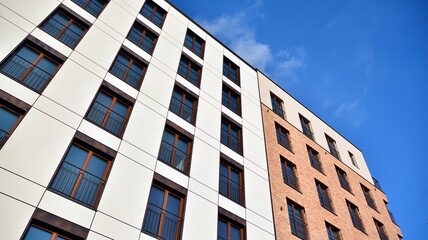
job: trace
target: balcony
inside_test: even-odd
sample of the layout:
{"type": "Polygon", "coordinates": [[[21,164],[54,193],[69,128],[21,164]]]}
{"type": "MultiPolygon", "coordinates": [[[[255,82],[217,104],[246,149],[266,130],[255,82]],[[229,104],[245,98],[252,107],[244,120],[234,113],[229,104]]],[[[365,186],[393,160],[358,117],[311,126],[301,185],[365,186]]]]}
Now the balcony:
{"type": "Polygon", "coordinates": [[[220,179],[219,190],[220,194],[241,205],[245,204],[244,203],[243,199],[244,187],[239,184],[240,183],[235,182],[226,176],[220,174],[220,179]]]}
{"type": "Polygon", "coordinates": [[[84,171],[78,167],[64,161],[59,169],[51,186],[51,190],[80,203],[88,207],[93,208],[94,204],[101,194],[105,184],[104,180],[96,176],[84,171]]]}
{"type": "Polygon", "coordinates": [[[115,135],[116,136],[120,136],[122,132],[123,127],[126,123],[126,119],[122,116],[111,109],[96,101],[92,106],[86,118],[86,119],[102,128],[107,131],[115,135]]]}
{"type": "Polygon", "coordinates": [[[165,141],[162,141],[161,144],[158,159],[170,166],[184,173],[188,173],[189,169],[190,161],[190,157],[187,153],[180,150],[174,146],[165,141]]]}
{"type": "Polygon", "coordinates": [[[41,29],[42,29],[46,32],[66,45],[71,48],[74,48],[77,44],[78,42],[81,38],[81,34],[77,33],[68,27],[64,25],[51,16],[48,21],[47,21],[42,25],[41,29]]]}
{"type": "Polygon", "coordinates": [[[307,229],[307,224],[304,222],[296,218],[291,215],[289,215],[290,219],[290,223],[292,234],[304,240],[308,239],[307,236],[307,232],[306,227],[307,229]]]}
{"type": "Polygon", "coordinates": [[[169,110],[173,112],[180,117],[188,122],[193,124],[194,123],[195,115],[196,111],[193,108],[193,106],[189,106],[187,105],[179,99],[173,96],[170,103],[169,110]]]}
{"type": "Polygon", "coordinates": [[[239,154],[242,154],[242,149],[241,142],[237,137],[230,134],[229,133],[229,132],[223,129],[222,128],[221,135],[221,143],[227,146],[231,149],[239,154]]]}
{"type": "Polygon", "coordinates": [[[47,72],[28,61],[14,53],[5,63],[1,68],[0,72],[22,84],[39,93],[45,87],[48,82],[52,78],[51,74],[47,72]]]}
{"type": "Polygon", "coordinates": [[[138,69],[142,72],[138,72],[127,65],[118,60],[116,60],[111,68],[110,72],[115,76],[131,86],[136,89],[138,88],[142,80],[143,71],[144,70],[140,68],[138,69]]]}
{"type": "Polygon", "coordinates": [[[180,239],[181,232],[182,226],[182,218],[172,213],[153,204],[148,203],[144,219],[143,231],[149,234],[158,238],[158,239],[173,240],[180,239]]]}

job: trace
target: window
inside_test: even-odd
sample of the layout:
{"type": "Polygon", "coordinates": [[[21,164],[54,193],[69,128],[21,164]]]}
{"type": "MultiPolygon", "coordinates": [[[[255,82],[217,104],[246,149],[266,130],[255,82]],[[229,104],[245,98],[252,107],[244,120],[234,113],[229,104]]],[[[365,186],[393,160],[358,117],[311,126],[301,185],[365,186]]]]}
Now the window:
{"type": "Polygon", "coordinates": [[[348,151],[352,164],[356,167],[359,168],[356,160],[354,156],[351,152],[348,151]]]}
{"type": "Polygon", "coordinates": [[[227,85],[223,84],[222,95],[222,104],[230,110],[240,116],[241,116],[241,102],[240,95],[233,90],[229,87],[227,85]]]}
{"type": "Polygon", "coordinates": [[[308,120],[301,115],[299,113],[299,116],[303,132],[307,137],[313,140],[313,132],[312,132],[309,120],[308,120]]]}
{"type": "Polygon", "coordinates": [[[223,68],[223,75],[239,86],[240,84],[240,80],[239,67],[231,61],[228,58],[224,57],[223,68]]]}
{"type": "Polygon", "coordinates": [[[284,182],[285,183],[291,187],[299,191],[298,180],[296,172],[296,166],[292,163],[283,157],[281,156],[280,155],[282,173],[284,182]]]}
{"type": "Polygon", "coordinates": [[[141,14],[157,26],[161,28],[165,19],[166,15],[166,11],[161,8],[156,4],[153,1],[147,0],[144,5],[140,12],[141,14]]]}
{"type": "Polygon", "coordinates": [[[336,166],[336,171],[338,176],[341,187],[349,192],[351,192],[351,189],[347,178],[347,174],[341,169],[337,167],[336,166]]]}
{"type": "Polygon", "coordinates": [[[325,135],[327,140],[328,146],[331,154],[338,159],[340,159],[339,153],[337,149],[336,141],[327,135],[325,135]]]}
{"type": "Polygon", "coordinates": [[[102,151],[76,138],[65,155],[60,166],[51,182],[50,189],[55,192],[91,208],[96,208],[99,201],[112,165],[113,156],[108,156],[102,151]]]}
{"type": "Polygon", "coordinates": [[[145,27],[143,25],[136,23],[134,23],[127,37],[127,39],[149,54],[152,54],[157,41],[157,36],[145,27]]]}
{"type": "Polygon", "coordinates": [[[120,79],[134,88],[139,89],[143,79],[145,72],[148,66],[137,59],[137,58],[123,51],[119,52],[110,69],[110,73],[111,73],[115,76],[120,79]]]}
{"type": "Polygon", "coordinates": [[[288,130],[287,130],[281,126],[277,123],[275,123],[276,132],[277,140],[278,143],[285,148],[291,151],[291,146],[289,138],[289,134],[288,130]]]}
{"type": "Polygon", "coordinates": [[[241,205],[244,205],[244,196],[243,169],[240,169],[230,164],[223,160],[220,164],[219,188],[220,194],[241,205]]]}
{"type": "Polygon", "coordinates": [[[288,209],[290,224],[292,234],[296,236],[301,239],[307,239],[307,228],[306,230],[307,224],[305,223],[304,216],[304,208],[293,202],[289,200],[287,200],[288,209]]]}
{"type": "Polygon", "coordinates": [[[246,239],[245,234],[245,220],[244,220],[225,210],[220,207],[219,208],[219,212],[218,227],[217,232],[218,230],[218,240],[244,240],[246,239]]]}
{"type": "Polygon", "coordinates": [[[124,99],[120,98],[114,93],[105,89],[101,89],[98,93],[91,107],[86,116],[86,119],[91,122],[116,136],[121,137],[123,133],[132,108],[130,103],[124,99]]]}
{"type": "Polygon", "coordinates": [[[107,1],[105,0],[71,0],[79,6],[95,17],[98,17],[107,4],[107,1]]]}
{"type": "Polygon", "coordinates": [[[361,183],[361,187],[365,197],[367,204],[373,209],[377,210],[377,209],[374,199],[373,199],[369,189],[363,185],[361,183]]]}
{"type": "Polygon", "coordinates": [[[196,119],[197,99],[188,93],[187,93],[183,90],[180,88],[176,86],[173,91],[170,104],[168,109],[183,119],[190,123],[194,124],[196,119]]]}
{"type": "Polygon", "coordinates": [[[331,212],[333,212],[332,202],[330,196],[329,197],[328,187],[322,183],[316,180],[317,181],[315,181],[319,199],[320,203],[321,206],[331,212]]]}
{"type": "Polygon", "coordinates": [[[388,235],[387,237],[386,231],[384,225],[385,224],[383,224],[377,220],[375,219],[373,219],[378,233],[380,238],[380,240],[389,240],[388,235]]]}
{"type": "Polygon", "coordinates": [[[223,117],[222,119],[221,128],[221,143],[225,145],[231,149],[239,154],[242,154],[242,132],[241,128],[234,124],[230,121],[223,117]]]}
{"type": "Polygon", "coordinates": [[[361,218],[360,217],[358,207],[348,201],[346,201],[349,213],[350,213],[351,219],[354,227],[358,229],[363,232],[364,232],[364,229],[361,218]]]}
{"type": "Polygon", "coordinates": [[[31,106],[23,102],[9,94],[1,90],[0,91],[0,149],[5,143],[16,128],[22,119],[25,114],[31,107],[31,106]]]}
{"type": "Polygon", "coordinates": [[[164,131],[160,148],[158,159],[168,165],[178,170],[187,174],[189,172],[191,155],[190,155],[192,144],[190,139],[183,135],[167,127],[164,131]]]}
{"type": "Polygon", "coordinates": [[[143,230],[144,232],[160,239],[173,240],[180,239],[182,227],[184,199],[180,196],[160,186],[152,185],[146,210],[143,225],[143,230]]]}
{"type": "Polygon", "coordinates": [[[185,39],[184,46],[190,50],[198,56],[202,58],[203,58],[204,48],[205,43],[204,40],[195,34],[195,33],[188,29],[186,35],[185,39]]]}
{"type": "Polygon", "coordinates": [[[0,65],[0,72],[15,80],[33,90],[39,93],[44,89],[57,71],[61,65],[59,60],[58,60],[39,47],[28,42],[19,47],[0,65]]]}
{"type": "Polygon", "coordinates": [[[386,208],[388,212],[392,222],[395,224],[397,224],[394,217],[392,212],[390,211],[388,207],[388,203],[384,200],[384,203],[386,208]]]}
{"type": "Polygon", "coordinates": [[[198,87],[199,87],[202,68],[187,57],[183,55],[182,55],[179,66],[178,70],[178,74],[187,80],[194,85],[198,87]]]}
{"type": "Polygon", "coordinates": [[[40,27],[40,28],[53,37],[57,39],[69,47],[74,48],[82,38],[88,28],[88,26],[80,21],[72,15],[65,11],[66,10],[59,9],[51,15],[49,17],[40,27]]]}
{"type": "Polygon", "coordinates": [[[285,118],[285,113],[283,109],[283,101],[275,95],[272,92],[271,94],[271,99],[272,109],[274,113],[275,113],[282,118],[285,118]]]}
{"type": "Polygon", "coordinates": [[[328,236],[328,240],[340,240],[342,239],[340,235],[340,230],[332,225],[326,222],[326,228],[328,236]]]}
{"type": "Polygon", "coordinates": [[[312,167],[316,169],[320,172],[322,173],[323,171],[322,166],[320,161],[318,152],[311,148],[312,147],[307,146],[308,156],[312,167]]]}

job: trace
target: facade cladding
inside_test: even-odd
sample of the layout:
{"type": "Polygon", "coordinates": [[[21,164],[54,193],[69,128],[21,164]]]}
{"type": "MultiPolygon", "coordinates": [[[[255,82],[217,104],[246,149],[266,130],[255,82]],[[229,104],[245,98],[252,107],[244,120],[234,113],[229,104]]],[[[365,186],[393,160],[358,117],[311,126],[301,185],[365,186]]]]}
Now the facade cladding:
{"type": "Polygon", "coordinates": [[[116,0],[26,0],[3,0],[0,7],[0,239],[169,239],[223,239],[227,240],[312,239],[398,239],[402,235],[386,207],[386,196],[371,176],[360,151],[265,76],[232,52],[168,2],[161,0],[120,1],[116,0]]]}

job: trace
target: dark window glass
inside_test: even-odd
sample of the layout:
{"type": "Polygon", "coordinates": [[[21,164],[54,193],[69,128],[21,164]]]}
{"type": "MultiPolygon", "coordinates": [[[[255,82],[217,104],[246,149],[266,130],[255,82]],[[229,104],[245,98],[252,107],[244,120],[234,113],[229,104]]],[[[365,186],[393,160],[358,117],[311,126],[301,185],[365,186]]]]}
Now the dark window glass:
{"type": "Polygon", "coordinates": [[[307,146],[309,161],[310,159],[311,166],[318,170],[318,171],[323,172],[322,166],[320,161],[318,152],[308,146],[307,146]]]}
{"type": "Polygon", "coordinates": [[[71,0],[75,3],[84,9],[92,15],[96,17],[98,17],[101,12],[107,4],[106,1],[102,0],[71,0]]]}
{"type": "Polygon", "coordinates": [[[64,159],[51,184],[51,189],[56,192],[66,196],[78,202],[90,207],[95,207],[95,203],[99,200],[101,192],[104,187],[107,175],[107,171],[111,162],[102,158],[94,153],[95,152],[86,149],[76,144],[73,144],[68,151],[64,159]]]}
{"type": "Polygon", "coordinates": [[[308,120],[302,116],[300,115],[299,115],[302,128],[304,134],[309,138],[313,140],[313,135],[310,124],[309,120],[308,120]]]}
{"type": "Polygon", "coordinates": [[[303,208],[300,206],[296,204],[289,201],[288,202],[288,210],[290,222],[290,225],[292,234],[296,236],[301,239],[307,239],[306,226],[307,225],[304,220],[303,217],[303,208]]]}
{"type": "Polygon", "coordinates": [[[62,236],[55,232],[51,232],[46,230],[32,225],[28,230],[23,240],[70,240],[72,239],[68,238],[62,236]]]}
{"type": "Polygon", "coordinates": [[[8,108],[0,103],[0,148],[1,148],[17,125],[22,118],[22,115],[8,108]]]}
{"type": "Polygon", "coordinates": [[[369,189],[366,187],[362,185],[361,186],[362,190],[364,194],[367,204],[372,208],[376,210],[377,210],[377,209],[374,199],[373,199],[369,189]]]}
{"type": "Polygon", "coordinates": [[[151,1],[146,1],[143,7],[140,12],[141,14],[157,26],[160,27],[162,27],[164,20],[166,16],[166,11],[159,7],[158,5],[151,1]]]}
{"type": "Polygon", "coordinates": [[[241,130],[239,127],[225,119],[222,119],[221,128],[221,143],[227,146],[234,151],[240,154],[242,154],[241,130]]]}
{"type": "Polygon", "coordinates": [[[86,119],[99,126],[109,132],[119,137],[123,132],[127,119],[128,112],[129,112],[131,107],[120,100],[116,97],[107,93],[107,92],[103,91],[99,92],[88,113],[86,119]]]}
{"type": "Polygon", "coordinates": [[[326,228],[328,236],[328,240],[341,240],[340,234],[340,230],[330,224],[326,223],[326,228]]]}
{"type": "Polygon", "coordinates": [[[351,152],[348,152],[352,163],[354,166],[358,168],[358,165],[356,160],[354,156],[351,152]]]}
{"type": "Polygon", "coordinates": [[[361,218],[360,219],[359,211],[357,207],[351,203],[347,201],[348,210],[350,214],[352,222],[355,228],[356,228],[364,232],[364,229],[361,218]]]}
{"type": "Polygon", "coordinates": [[[184,173],[188,173],[190,165],[190,158],[191,144],[190,140],[185,137],[170,130],[165,129],[163,135],[159,153],[158,159],[176,169],[184,173]]]}
{"type": "Polygon", "coordinates": [[[186,56],[182,56],[180,62],[178,70],[178,74],[187,80],[191,83],[196,86],[199,86],[202,68],[196,64],[187,57],[186,56]]]}
{"type": "Polygon", "coordinates": [[[277,138],[277,142],[282,146],[287,149],[291,151],[291,146],[289,138],[289,133],[286,129],[279,125],[280,124],[275,123],[276,132],[277,138]]]}
{"type": "Polygon", "coordinates": [[[69,47],[74,48],[83,36],[84,32],[89,28],[83,25],[84,24],[77,23],[75,19],[64,13],[59,11],[57,11],[50,16],[41,26],[41,28],[50,35],[57,39],[69,47]]]}
{"type": "Polygon", "coordinates": [[[157,36],[145,27],[138,24],[134,24],[131,29],[127,37],[128,41],[129,40],[149,54],[153,54],[152,53],[157,40],[157,36]]]}
{"type": "Polygon", "coordinates": [[[220,167],[219,193],[226,197],[239,204],[244,205],[244,194],[243,175],[242,171],[238,170],[222,161],[220,167]]]}
{"type": "Polygon", "coordinates": [[[326,137],[329,148],[331,154],[338,159],[340,159],[339,153],[337,149],[336,141],[327,135],[326,136],[326,137]]]}
{"type": "Polygon", "coordinates": [[[320,204],[322,207],[330,211],[331,212],[333,212],[332,202],[329,195],[328,191],[328,187],[318,181],[316,181],[316,186],[319,198],[320,204]]]}
{"type": "Polygon", "coordinates": [[[117,56],[112,65],[110,71],[111,73],[131,86],[138,89],[142,82],[145,71],[147,67],[146,65],[138,62],[135,58],[128,55],[120,52],[117,56]]]}
{"type": "Polygon", "coordinates": [[[351,192],[351,189],[349,183],[347,179],[347,176],[345,172],[337,167],[336,166],[336,171],[338,176],[341,187],[346,190],[350,192],[351,192]]]}
{"type": "Polygon", "coordinates": [[[298,185],[298,179],[296,176],[296,166],[281,156],[281,166],[283,177],[284,183],[297,190],[299,190],[298,185]]]}
{"type": "Polygon", "coordinates": [[[387,236],[385,228],[383,224],[375,219],[374,218],[374,222],[378,233],[380,238],[380,240],[389,240],[389,237],[387,236]]]}
{"type": "Polygon", "coordinates": [[[223,75],[225,76],[233,82],[238,85],[240,85],[239,68],[239,67],[228,59],[226,58],[224,58],[223,67],[223,75]]]}
{"type": "Polygon", "coordinates": [[[198,56],[202,58],[203,56],[204,46],[205,42],[199,37],[194,33],[192,31],[188,30],[186,34],[184,45],[184,46],[190,50],[198,56]]]}
{"type": "Polygon", "coordinates": [[[185,120],[193,124],[195,122],[196,114],[196,109],[197,101],[195,98],[184,91],[177,87],[175,87],[173,91],[169,108],[169,110],[173,112],[185,120]]]}
{"type": "Polygon", "coordinates": [[[223,85],[222,96],[222,104],[233,112],[240,116],[241,114],[241,104],[240,95],[234,91],[230,88],[225,85],[223,85]]]}
{"type": "Polygon", "coordinates": [[[272,109],[274,113],[275,113],[282,118],[285,118],[285,113],[283,109],[283,101],[279,98],[273,94],[271,92],[271,99],[272,109]]]}
{"type": "Polygon", "coordinates": [[[33,48],[28,45],[24,45],[16,51],[12,53],[0,67],[0,72],[21,83],[33,90],[40,93],[51,79],[53,75],[57,70],[59,68],[60,64],[54,61],[43,53],[33,48]]]}
{"type": "Polygon", "coordinates": [[[182,203],[182,199],[179,197],[166,190],[156,186],[152,186],[150,193],[149,199],[144,219],[143,227],[143,231],[151,235],[156,236],[162,239],[169,240],[174,240],[179,239],[182,226],[182,212],[181,207],[182,203]]]}
{"type": "Polygon", "coordinates": [[[237,225],[229,221],[228,221],[220,219],[218,221],[218,240],[243,240],[244,238],[244,228],[237,225]]]}

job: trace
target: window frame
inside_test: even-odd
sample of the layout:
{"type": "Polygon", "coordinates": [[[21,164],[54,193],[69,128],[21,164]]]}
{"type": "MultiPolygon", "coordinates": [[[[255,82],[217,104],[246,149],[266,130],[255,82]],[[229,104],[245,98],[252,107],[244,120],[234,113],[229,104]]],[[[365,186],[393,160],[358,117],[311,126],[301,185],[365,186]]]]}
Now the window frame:
{"type": "Polygon", "coordinates": [[[346,172],[340,168],[336,166],[335,165],[337,175],[339,180],[339,182],[342,188],[351,193],[352,193],[352,189],[350,185],[349,180],[348,180],[346,172]]]}
{"type": "Polygon", "coordinates": [[[380,238],[380,240],[389,240],[389,238],[387,232],[383,223],[374,218],[373,218],[376,229],[380,238]]]}
{"type": "Polygon", "coordinates": [[[147,19],[156,26],[160,28],[162,28],[165,21],[167,15],[167,11],[166,11],[152,0],[146,0],[144,4],[139,13],[140,14],[147,19]],[[162,19],[160,24],[159,25],[153,21],[156,12],[162,14],[162,19]],[[150,16],[146,16],[143,14],[143,10],[144,10],[146,5],[147,5],[154,9],[152,10],[154,11],[150,12],[150,16]]]}
{"type": "Polygon", "coordinates": [[[234,83],[238,86],[240,86],[240,70],[239,66],[226,57],[224,55],[223,62],[223,76],[224,76],[234,83]],[[235,80],[232,78],[230,77],[234,75],[231,74],[232,69],[233,69],[236,71],[235,80]],[[226,72],[225,70],[226,64],[227,65],[226,72]]]}
{"type": "Polygon", "coordinates": [[[334,213],[333,203],[330,192],[328,186],[327,186],[320,181],[316,179],[315,178],[315,183],[317,191],[318,197],[319,197],[320,205],[325,209],[333,213],[334,213]],[[327,201],[328,204],[324,203],[327,201]]]}
{"type": "Polygon", "coordinates": [[[241,103],[241,97],[240,93],[237,92],[227,85],[228,84],[223,83],[222,88],[222,105],[229,109],[229,110],[233,112],[239,116],[241,116],[242,112],[241,103]],[[230,99],[235,99],[237,104],[237,106],[236,110],[232,108],[230,103],[230,99]],[[226,104],[225,99],[225,93],[227,96],[228,104],[226,104]],[[236,95],[236,98],[233,97],[233,95],[236,95]]]}
{"type": "Polygon", "coordinates": [[[319,172],[324,174],[324,169],[321,161],[320,158],[319,152],[314,149],[308,145],[307,146],[308,158],[309,158],[311,166],[319,172]]]}
{"type": "Polygon", "coordinates": [[[237,163],[233,160],[223,154],[221,154],[219,172],[219,194],[244,207],[245,207],[245,191],[244,172],[244,167],[237,163]],[[231,197],[231,188],[230,184],[231,178],[231,172],[234,171],[238,174],[239,178],[239,183],[237,183],[239,186],[239,199],[240,200],[236,201],[231,197]],[[228,179],[227,180],[227,186],[228,192],[227,194],[223,194],[220,190],[221,177],[222,175],[220,169],[221,171],[221,165],[227,166],[228,176],[223,176],[228,179]]]}
{"type": "Polygon", "coordinates": [[[288,130],[283,127],[283,126],[276,122],[275,123],[275,127],[277,139],[277,143],[283,147],[291,152],[293,152],[290,138],[290,134],[288,130]]]}
{"type": "Polygon", "coordinates": [[[277,115],[283,119],[285,119],[285,115],[284,104],[283,100],[274,94],[275,93],[270,92],[271,99],[272,111],[277,115]]]}
{"type": "Polygon", "coordinates": [[[357,168],[359,169],[359,167],[355,157],[354,154],[352,154],[349,150],[348,152],[349,156],[353,165],[357,168]]]}
{"type": "Polygon", "coordinates": [[[336,141],[332,138],[329,135],[325,134],[327,142],[327,146],[328,144],[330,154],[339,160],[341,160],[341,159],[337,145],[336,141]]]}
{"type": "Polygon", "coordinates": [[[188,28],[185,36],[184,43],[183,45],[193,53],[202,59],[204,58],[205,42],[205,41],[194,32],[188,28]],[[195,42],[196,42],[200,43],[201,47],[200,54],[198,54],[195,50],[195,42]],[[188,34],[192,39],[191,46],[189,46],[186,44],[188,34]]]}
{"type": "Polygon", "coordinates": [[[201,79],[202,73],[202,67],[194,61],[189,57],[183,54],[182,53],[179,63],[178,67],[177,74],[195,86],[199,88],[200,86],[201,79]],[[192,71],[191,72],[192,67],[197,68],[197,78],[195,82],[191,79],[191,75],[192,71]],[[184,74],[182,66],[186,66],[185,70],[184,74]]]}
{"type": "Polygon", "coordinates": [[[359,208],[354,204],[347,200],[346,201],[346,202],[349,214],[350,214],[351,220],[352,223],[355,228],[365,233],[365,230],[363,222],[360,215],[359,208]],[[358,220],[358,223],[355,222],[355,220],[358,220]]]}
{"type": "Polygon", "coordinates": [[[100,17],[99,16],[103,11],[106,7],[109,2],[109,0],[98,0],[104,3],[100,11],[95,15],[89,11],[88,12],[87,7],[95,0],[83,0],[86,1],[83,5],[78,5],[80,4],[75,1],[77,0],[70,0],[73,2],[78,6],[96,18],[100,17]]]}
{"type": "Polygon", "coordinates": [[[303,134],[306,136],[310,139],[314,141],[314,136],[311,124],[309,120],[301,115],[300,113],[299,116],[299,117],[302,129],[303,134]]]}
{"type": "Polygon", "coordinates": [[[122,47],[116,55],[109,69],[109,73],[111,74],[133,88],[139,90],[144,80],[145,75],[148,67],[148,64],[142,59],[135,54],[131,53],[131,51],[122,46],[122,47]],[[130,67],[134,65],[134,64],[141,68],[142,72],[140,76],[136,85],[135,86],[127,81],[127,77],[129,76],[129,72],[131,71],[136,72],[130,67]],[[117,62],[121,62],[118,59],[119,55],[120,55],[125,58],[129,59],[129,63],[126,66],[122,63],[118,63],[120,64],[126,68],[125,72],[124,72],[122,77],[117,76],[113,71],[113,67],[115,67],[117,63],[117,62]]]}
{"type": "Polygon", "coordinates": [[[187,91],[183,88],[176,84],[173,89],[170,102],[168,109],[168,110],[172,112],[184,120],[188,122],[193,125],[196,123],[197,114],[198,102],[198,97],[197,97],[187,91]],[[183,117],[184,111],[184,107],[182,106],[186,106],[190,108],[190,106],[186,105],[185,102],[186,99],[191,99],[189,100],[193,101],[193,106],[191,107],[192,115],[191,113],[191,118],[192,119],[188,120],[183,117]],[[174,112],[176,111],[171,110],[173,102],[173,99],[179,100],[174,97],[174,92],[180,94],[182,98],[180,102],[180,106],[179,113],[174,112]]]}
{"type": "Polygon", "coordinates": [[[222,116],[221,123],[221,127],[223,123],[227,124],[228,129],[227,132],[227,143],[223,142],[224,136],[223,138],[224,131],[222,127],[221,128],[220,126],[221,131],[220,134],[221,144],[222,144],[228,147],[228,148],[241,155],[243,154],[243,146],[242,131],[242,127],[238,124],[236,123],[232,120],[224,116],[222,116]],[[233,149],[231,146],[231,138],[235,138],[234,136],[230,134],[231,130],[232,129],[237,132],[238,137],[236,139],[238,143],[237,145],[238,149],[233,149]]]}
{"type": "Polygon", "coordinates": [[[325,222],[327,233],[328,239],[331,240],[342,240],[342,238],[340,229],[331,224],[327,222],[325,222]],[[332,235],[335,234],[335,238],[330,238],[330,235],[332,235]]]}
{"type": "Polygon", "coordinates": [[[126,39],[127,39],[135,45],[150,55],[154,54],[153,53],[158,40],[159,36],[158,34],[151,30],[141,22],[137,19],[136,20],[132,26],[126,37],[126,39]],[[150,50],[147,51],[143,48],[141,46],[146,36],[150,36],[153,37],[153,44],[150,49],[150,50]],[[141,31],[142,33],[138,40],[138,43],[136,43],[130,40],[130,38],[129,38],[134,28],[135,28],[141,31]]]}
{"type": "Polygon", "coordinates": [[[369,188],[360,183],[361,188],[367,204],[368,206],[377,211],[377,206],[373,197],[369,188]]]}
{"type": "Polygon", "coordinates": [[[282,174],[284,183],[286,184],[292,188],[300,192],[300,187],[297,175],[297,169],[296,165],[284,157],[280,155],[280,161],[282,174]],[[290,178],[294,179],[294,187],[293,185],[288,182],[290,182],[290,178]],[[289,167],[290,168],[291,168],[292,172],[291,174],[288,170],[289,167]]]}
{"type": "Polygon", "coordinates": [[[307,240],[308,238],[308,229],[306,221],[305,210],[302,206],[287,198],[287,209],[289,218],[290,228],[292,235],[293,235],[300,239],[307,240]],[[303,236],[299,236],[298,229],[296,222],[299,222],[303,228],[303,236]],[[301,218],[296,217],[296,211],[299,211],[301,218]],[[294,222],[294,228],[296,233],[293,232],[292,221],[294,222]],[[291,205],[292,211],[293,212],[288,211],[291,205]]]}
{"type": "Polygon", "coordinates": [[[218,208],[218,212],[217,233],[217,239],[220,240],[230,240],[231,238],[231,234],[230,236],[232,226],[240,231],[240,240],[246,240],[246,221],[243,219],[224,209],[219,206],[218,208]],[[227,224],[227,239],[224,239],[219,236],[219,230],[218,225],[219,227],[219,221],[221,221],[227,224]]]}

